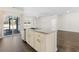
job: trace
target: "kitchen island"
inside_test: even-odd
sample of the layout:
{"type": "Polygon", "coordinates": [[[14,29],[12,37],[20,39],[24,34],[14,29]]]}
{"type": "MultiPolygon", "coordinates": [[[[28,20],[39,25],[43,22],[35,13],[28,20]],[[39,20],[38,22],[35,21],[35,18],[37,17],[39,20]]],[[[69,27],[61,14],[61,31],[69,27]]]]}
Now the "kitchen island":
{"type": "Polygon", "coordinates": [[[40,52],[56,52],[57,50],[57,31],[55,31],[49,32],[36,29],[26,29],[26,42],[33,48],[37,51],[40,52]]]}

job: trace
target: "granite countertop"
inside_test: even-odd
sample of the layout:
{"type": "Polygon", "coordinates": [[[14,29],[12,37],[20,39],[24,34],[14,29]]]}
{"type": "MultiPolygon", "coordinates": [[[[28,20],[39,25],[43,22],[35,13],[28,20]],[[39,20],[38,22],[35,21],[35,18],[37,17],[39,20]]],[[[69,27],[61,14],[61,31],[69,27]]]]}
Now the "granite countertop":
{"type": "Polygon", "coordinates": [[[58,31],[56,30],[50,31],[42,29],[35,28],[37,29],[33,28],[35,29],[31,28],[30,29],[35,31],[38,32],[47,34],[58,31]]]}

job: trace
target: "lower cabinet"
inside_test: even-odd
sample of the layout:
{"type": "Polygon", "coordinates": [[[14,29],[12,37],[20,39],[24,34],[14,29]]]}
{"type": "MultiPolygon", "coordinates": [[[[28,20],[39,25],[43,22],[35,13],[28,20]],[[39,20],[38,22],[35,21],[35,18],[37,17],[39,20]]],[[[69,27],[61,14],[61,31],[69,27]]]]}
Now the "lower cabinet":
{"type": "Polygon", "coordinates": [[[26,34],[27,32],[26,37],[26,41],[30,46],[34,47],[34,32],[32,30],[28,30],[27,28],[26,34]]]}
{"type": "Polygon", "coordinates": [[[30,30],[26,29],[26,42],[29,43],[29,31],[30,30]]]}
{"type": "Polygon", "coordinates": [[[32,30],[28,30],[28,34],[27,32],[28,36],[27,34],[28,38],[26,41],[29,41],[27,43],[31,46],[37,51],[42,52],[53,52],[57,51],[57,40],[56,42],[57,37],[56,39],[57,33],[56,35],[57,32],[52,33],[48,34],[34,31],[32,30]]]}
{"type": "Polygon", "coordinates": [[[21,37],[23,41],[24,39],[24,31],[21,31],[21,37]]]}
{"type": "Polygon", "coordinates": [[[37,51],[41,51],[42,45],[42,35],[39,34],[41,33],[35,32],[34,43],[34,47],[37,51]]]}
{"type": "Polygon", "coordinates": [[[37,35],[35,39],[35,45],[34,45],[37,50],[37,51],[41,52],[45,52],[46,50],[46,42],[47,38],[46,40],[46,34],[37,32],[36,33],[35,35],[37,35]]]}
{"type": "Polygon", "coordinates": [[[33,48],[34,46],[34,31],[30,30],[32,31],[29,31],[28,35],[29,33],[29,38],[28,41],[29,39],[29,43],[33,48]]]}

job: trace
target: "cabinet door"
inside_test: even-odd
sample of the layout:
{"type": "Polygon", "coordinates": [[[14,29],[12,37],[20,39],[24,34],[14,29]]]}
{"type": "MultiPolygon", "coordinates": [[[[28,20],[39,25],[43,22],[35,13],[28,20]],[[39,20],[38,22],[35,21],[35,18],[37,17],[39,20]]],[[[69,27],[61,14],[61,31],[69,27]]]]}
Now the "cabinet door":
{"type": "Polygon", "coordinates": [[[21,39],[24,40],[24,31],[21,31],[21,39]]]}
{"type": "Polygon", "coordinates": [[[26,41],[30,46],[34,47],[34,37],[35,35],[33,30],[27,29],[26,30],[26,41]]]}
{"type": "Polygon", "coordinates": [[[41,34],[40,38],[41,36],[41,52],[45,52],[46,50],[46,42],[47,38],[46,40],[46,34],[42,34],[41,32],[40,36],[41,34]]]}
{"type": "Polygon", "coordinates": [[[26,42],[29,43],[29,31],[30,30],[26,29],[26,42]]]}
{"type": "Polygon", "coordinates": [[[34,31],[30,30],[28,32],[28,43],[31,44],[29,45],[33,47],[34,45],[34,31]]]}
{"type": "Polygon", "coordinates": [[[35,40],[34,47],[37,51],[42,52],[43,50],[43,52],[47,50],[45,50],[46,44],[46,39],[43,38],[45,38],[44,34],[36,32],[35,34],[35,38],[34,42],[35,40]]]}
{"type": "Polygon", "coordinates": [[[35,32],[35,36],[34,43],[34,49],[38,50],[36,51],[41,51],[41,39],[39,33],[35,32]]]}
{"type": "Polygon", "coordinates": [[[51,52],[55,52],[57,49],[57,42],[56,44],[57,40],[56,42],[56,36],[57,36],[55,32],[53,33],[52,33],[47,36],[46,43],[46,51],[51,52]]]}

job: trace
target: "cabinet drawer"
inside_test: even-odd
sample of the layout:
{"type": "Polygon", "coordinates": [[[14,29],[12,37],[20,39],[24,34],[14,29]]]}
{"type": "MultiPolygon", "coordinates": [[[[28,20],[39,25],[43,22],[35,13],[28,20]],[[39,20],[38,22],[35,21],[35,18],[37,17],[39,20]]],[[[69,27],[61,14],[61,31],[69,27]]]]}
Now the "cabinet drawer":
{"type": "Polygon", "coordinates": [[[34,44],[34,32],[30,30],[28,35],[29,39],[28,38],[29,43],[33,48],[34,44]]]}
{"type": "Polygon", "coordinates": [[[41,51],[45,51],[45,46],[46,48],[45,44],[46,40],[45,42],[46,38],[45,40],[45,35],[44,35],[40,33],[36,32],[35,37],[35,41],[34,46],[36,50],[40,52],[41,51]]]}
{"type": "Polygon", "coordinates": [[[35,39],[35,41],[34,46],[37,51],[41,51],[41,43],[40,39],[35,39]]]}

